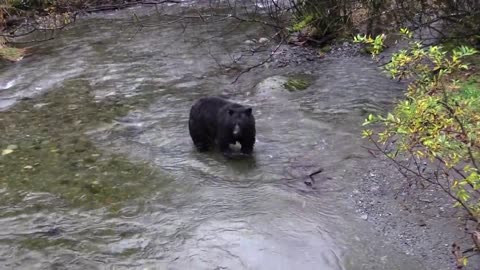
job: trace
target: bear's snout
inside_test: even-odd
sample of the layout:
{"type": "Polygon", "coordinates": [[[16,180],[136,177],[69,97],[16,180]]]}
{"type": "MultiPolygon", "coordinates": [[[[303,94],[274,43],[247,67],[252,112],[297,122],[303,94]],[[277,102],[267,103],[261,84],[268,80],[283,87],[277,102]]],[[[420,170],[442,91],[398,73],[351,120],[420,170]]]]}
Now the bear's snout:
{"type": "Polygon", "coordinates": [[[240,134],[240,126],[237,124],[235,124],[233,131],[233,135],[235,136],[239,136],[240,134]]]}

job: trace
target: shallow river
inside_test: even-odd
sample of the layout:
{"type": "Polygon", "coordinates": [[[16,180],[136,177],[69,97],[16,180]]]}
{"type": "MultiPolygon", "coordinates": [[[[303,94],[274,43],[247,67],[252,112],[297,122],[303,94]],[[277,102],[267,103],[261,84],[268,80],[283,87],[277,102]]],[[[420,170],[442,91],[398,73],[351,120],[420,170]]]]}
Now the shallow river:
{"type": "MultiPolygon", "coordinates": [[[[282,45],[271,62],[244,74],[233,84],[240,71],[264,60],[276,46],[275,40],[262,46],[244,41],[268,36],[260,26],[221,16],[205,16],[201,20],[196,12],[187,13],[192,17],[158,16],[155,10],[135,8],[115,13],[98,14],[79,22],[54,40],[37,44],[31,48],[33,55],[16,64],[0,68],[1,147],[12,149],[12,153],[1,157],[0,269],[366,269],[423,269],[420,263],[402,255],[386,244],[351,207],[350,194],[369,157],[362,147],[361,124],[366,114],[387,108],[401,93],[401,86],[381,75],[368,57],[320,59],[282,67],[274,61],[290,50],[282,45]],[[253,106],[257,124],[257,140],[253,159],[227,161],[217,153],[198,154],[193,147],[187,130],[188,112],[194,100],[205,95],[223,95],[233,100],[253,106]],[[287,91],[283,85],[289,78],[306,77],[311,86],[302,91],[287,91]],[[318,168],[323,168],[312,188],[303,181],[318,168]],[[144,27],[140,29],[131,19],[132,12],[138,13],[144,27]]],[[[188,8],[171,8],[169,13],[187,12],[188,8]]]]}

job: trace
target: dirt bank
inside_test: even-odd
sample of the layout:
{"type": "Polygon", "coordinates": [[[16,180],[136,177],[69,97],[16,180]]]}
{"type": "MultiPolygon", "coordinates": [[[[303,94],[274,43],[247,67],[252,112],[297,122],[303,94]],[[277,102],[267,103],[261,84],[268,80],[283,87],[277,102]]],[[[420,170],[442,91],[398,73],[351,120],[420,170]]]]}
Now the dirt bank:
{"type": "MultiPolygon", "coordinates": [[[[359,181],[354,185],[356,186],[350,196],[357,213],[388,241],[405,253],[419,258],[433,269],[455,269],[454,257],[451,252],[454,241],[461,246],[463,251],[472,245],[470,235],[465,232],[464,212],[460,209],[452,207],[453,203],[446,193],[435,186],[430,186],[423,188],[410,179],[405,179],[396,169],[394,165],[380,157],[370,162],[365,162],[365,170],[358,172],[359,181]]],[[[471,258],[469,264],[465,269],[478,269],[478,260],[471,258]]]]}

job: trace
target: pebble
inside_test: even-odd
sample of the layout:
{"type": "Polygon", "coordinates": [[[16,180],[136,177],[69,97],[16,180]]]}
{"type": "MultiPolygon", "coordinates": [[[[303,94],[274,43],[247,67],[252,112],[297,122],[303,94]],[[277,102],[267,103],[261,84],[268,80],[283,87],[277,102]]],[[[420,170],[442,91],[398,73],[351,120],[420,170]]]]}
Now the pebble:
{"type": "Polygon", "coordinates": [[[265,43],[266,43],[270,40],[264,37],[261,38],[257,41],[262,44],[265,43]]]}
{"type": "Polygon", "coordinates": [[[49,103],[38,103],[33,106],[33,107],[37,109],[40,108],[44,107],[45,106],[51,104],[49,103]]]}
{"type": "Polygon", "coordinates": [[[433,201],[429,199],[425,198],[419,198],[419,201],[427,203],[432,203],[433,201]]]}

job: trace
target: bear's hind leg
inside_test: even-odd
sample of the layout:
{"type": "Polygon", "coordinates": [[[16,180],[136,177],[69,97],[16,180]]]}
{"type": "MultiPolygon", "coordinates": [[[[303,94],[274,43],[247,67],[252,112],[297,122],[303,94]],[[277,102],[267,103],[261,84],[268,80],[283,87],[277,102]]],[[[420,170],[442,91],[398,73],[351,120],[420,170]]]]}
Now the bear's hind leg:
{"type": "Polygon", "coordinates": [[[210,138],[207,133],[207,132],[204,128],[194,124],[193,121],[190,121],[189,128],[190,135],[195,146],[199,152],[205,152],[209,150],[211,144],[210,142],[210,138]]]}
{"type": "Polygon", "coordinates": [[[208,151],[210,147],[209,144],[203,142],[199,142],[195,143],[194,141],[194,144],[196,148],[199,152],[206,152],[208,151]]]}

